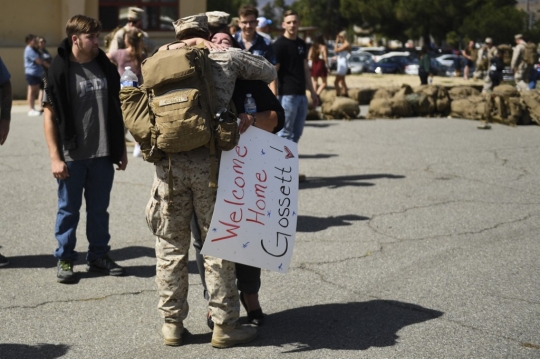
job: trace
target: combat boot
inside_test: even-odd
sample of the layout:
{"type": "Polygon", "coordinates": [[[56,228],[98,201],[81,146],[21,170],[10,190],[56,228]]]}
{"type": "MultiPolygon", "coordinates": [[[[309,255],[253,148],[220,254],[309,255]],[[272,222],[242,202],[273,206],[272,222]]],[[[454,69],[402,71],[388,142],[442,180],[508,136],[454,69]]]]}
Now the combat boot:
{"type": "Polygon", "coordinates": [[[182,336],[184,329],[182,322],[177,323],[173,323],[165,322],[162,328],[162,332],[164,339],[164,344],[170,346],[178,346],[182,345],[182,336]]]}
{"type": "Polygon", "coordinates": [[[256,338],[257,334],[257,328],[247,325],[242,325],[238,323],[230,325],[222,325],[214,324],[214,328],[212,338],[211,345],[216,348],[226,348],[231,347],[235,345],[249,342],[256,338]]]}

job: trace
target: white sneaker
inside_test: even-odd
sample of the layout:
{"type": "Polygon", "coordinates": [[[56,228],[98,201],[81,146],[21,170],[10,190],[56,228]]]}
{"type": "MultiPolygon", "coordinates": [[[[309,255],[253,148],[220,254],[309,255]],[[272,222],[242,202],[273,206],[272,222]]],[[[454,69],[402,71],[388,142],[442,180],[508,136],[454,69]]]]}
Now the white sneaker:
{"type": "Polygon", "coordinates": [[[141,149],[139,144],[137,142],[134,147],[133,153],[133,157],[142,157],[141,153],[141,149]]]}
{"type": "Polygon", "coordinates": [[[33,109],[28,112],[28,116],[32,116],[32,117],[36,116],[40,116],[41,114],[41,112],[34,109],[33,109]]]}

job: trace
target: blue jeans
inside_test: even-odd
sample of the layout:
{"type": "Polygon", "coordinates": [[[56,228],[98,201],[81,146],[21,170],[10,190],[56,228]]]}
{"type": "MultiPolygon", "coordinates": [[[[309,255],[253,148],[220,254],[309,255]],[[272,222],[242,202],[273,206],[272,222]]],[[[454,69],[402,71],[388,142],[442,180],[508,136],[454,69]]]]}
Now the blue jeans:
{"type": "Polygon", "coordinates": [[[285,112],[285,123],[283,129],[278,134],[279,136],[293,141],[297,143],[302,135],[308,110],[308,106],[307,97],[304,95],[284,95],[278,97],[285,112]]]}
{"type": "Polygon", "coordinates": [[[70,176],[63,180],[58,180],[58,209],[55,230],[55,235],[58,242],[58,247],[53,255],[58,259],[76,261],[79,254],[75,251],[76,241],[76,232],[80,216],[79,212],[84,194],[86,204],[87,220],[86,233],[89,244],[86,260],[91,261],[102,257],[109,252],[110,248],[108,244],[110,239],[109,228],[109,215],[107,211],[109,204],[114,175],[113,165],[109,157],[91,159],[66,162],[70,176]]]}

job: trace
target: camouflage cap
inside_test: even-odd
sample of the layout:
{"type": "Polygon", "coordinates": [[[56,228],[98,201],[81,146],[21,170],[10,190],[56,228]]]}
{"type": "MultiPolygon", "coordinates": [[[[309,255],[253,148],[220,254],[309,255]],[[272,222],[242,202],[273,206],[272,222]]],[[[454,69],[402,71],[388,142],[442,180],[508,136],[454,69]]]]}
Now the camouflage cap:
{"type": "Polygon", "coordinates": [[[212,11],[210,12],[206,12],[206,15],[208,19],[208,24],[212,26],[220,26],[227,25],[228,23],[228,19],[230,15],[228,13],[220,11],[212,11]]]}
{"type": "Polygon", "coordinates": [[[488,36],[485,40],[485,43],[492,44],[492,39],[489,37],[488,36]]]}
{"type": "Polygon", "coordinates": [[[515,37],[516,40],[524,38],[523,37],[523,35],[521,34],[516,34],[515,37]]]}
{"type": "Polygon", "coordinates": [[[136,7],[129,7],[127,17],[127,19],[138,20],[142,20],[143,14],[144,14],[144,10],[140,8],[136,7]]]}
{"type": "Polygon", "coordinates": [[[175,29],[176,37],[178,39],[184,38],[184,34],[187,30],[194,29],[206,32],[209,32],[208,27],[208,19],[206,14],[200,14],[196,15],[190,16],[179,19],[172,23],[175,29]]]}
{"type": "Polygon", "coordinates": [[[238,26],[239,24],[239,17],[234,17],[230,20],[232,21],[228,24],[229,27],[234,26],[238,26]]]}

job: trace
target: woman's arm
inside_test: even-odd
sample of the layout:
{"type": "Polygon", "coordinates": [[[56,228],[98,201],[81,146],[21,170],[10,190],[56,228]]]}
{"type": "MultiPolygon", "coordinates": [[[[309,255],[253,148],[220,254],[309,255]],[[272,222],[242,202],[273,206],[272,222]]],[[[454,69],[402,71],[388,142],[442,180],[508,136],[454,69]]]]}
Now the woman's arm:
{"type": "Polygon", "coordinates": [[[343,44],[339,47],[335,49],[336,54],[338,52],[340,52],[345,51],[349,49],[350,45],[346,39],[343,44]]]}
{"type": "Polygon", "coordinates": [[[252,115],[244,113],[239,114],[239,118],[244,122],[251,123],[249,120],[255,120],[255,123],[252,123],[252,125],[268,132],[272,133],[277,125],[278,123],[278,116],[276,111],[267,110],[269,111],[258,112],[254,115],[255,119],[253,119],[252,115]]]}

